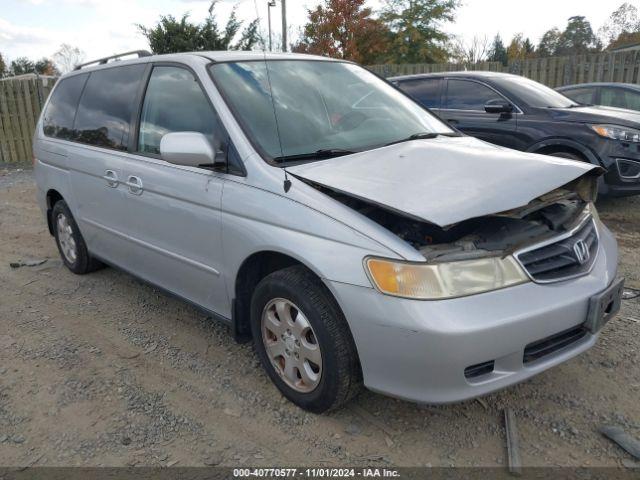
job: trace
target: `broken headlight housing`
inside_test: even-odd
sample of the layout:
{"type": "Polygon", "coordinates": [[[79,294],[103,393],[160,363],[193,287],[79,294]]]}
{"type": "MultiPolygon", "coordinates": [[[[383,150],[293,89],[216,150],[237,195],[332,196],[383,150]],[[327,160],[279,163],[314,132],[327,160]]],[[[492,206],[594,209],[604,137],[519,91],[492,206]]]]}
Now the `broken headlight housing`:
{"type": "Polygon", "coordinates": [[[505,257],[489,257],[467,260],[429,264],[425,263],[414,263],[371,257],[365,259],[365,267],[374,286],[382,293],[400,297],[424,300],[437,300],[472,295],[499,289],[527,282],[529,278],[515,259],[510,255],[505,257]]]}
{"type": "Polygon", "coordinates": [[[632,128],[606,124],[600,125],[590,125],[590,128],[602,137],[627,142],[636,143],[640,143],[640,130],[634,129],[632,128]]]}

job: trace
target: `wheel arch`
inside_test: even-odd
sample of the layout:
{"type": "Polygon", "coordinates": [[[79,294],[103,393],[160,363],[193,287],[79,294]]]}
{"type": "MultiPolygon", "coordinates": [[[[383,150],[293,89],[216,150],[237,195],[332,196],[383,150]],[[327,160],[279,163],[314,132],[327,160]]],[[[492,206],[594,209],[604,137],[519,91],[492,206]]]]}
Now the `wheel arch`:
{"type": "Polygon", "coordinates": [[[54,189],[49,189],[46,194],[46,216],[47,224],[50,235],[54,236],[51,214],[54,205],[59,201],[65,199],[60,192],[54,189]]]}
{"type": "Polygon", "coordinates": [[[257,251],[245,258],[238,269],[233,282],[232,321],[234,335],[237,341],[246,342],[251,339],[250,318],[250,309],[251,297],[258,283],[268,275],[276,271],[295,265],[299,265],[305,268],[319,280],[333,297],[340,309],[340,306],[335,296],[320,273],[306,262],[292,254],[270,249],[257,251]]]}
{"type": "Polygon", "coordinates": [[[576,154],[584,158],[590,163],[598,166],[602,166],[597,156],[587,147],[571,139],[559,138],[551,138],[542,140],[534,144],[527,149],[527,152],[542,154],[549,154],[553,152],[564,152],[576,154]]]}

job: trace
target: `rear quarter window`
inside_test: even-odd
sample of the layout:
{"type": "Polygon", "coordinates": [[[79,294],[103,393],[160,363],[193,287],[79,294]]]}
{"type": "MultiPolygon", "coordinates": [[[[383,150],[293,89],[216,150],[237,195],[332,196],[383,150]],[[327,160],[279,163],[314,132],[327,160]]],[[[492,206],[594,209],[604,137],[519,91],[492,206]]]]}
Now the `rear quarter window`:
{"type": "Polygon", "coordinates": [[[88,74],[81,74],[61,79],[52,94],[45,112],[43,119],[43,129],[46,136],[68,140],[72,140],[76,135],[73,129],[74,119],[78,105],[88,74]]]}
{"type": "Polygon", "coordinates": [[[126,150],[128,146],[131,122],[133,111],[137,110],[136,99],[145,68],[144,64],[138,64],[99,70],[91,73],[84,89],[78,109],[74,126],[77,136],[76,141],[96,146],[120,150],[126,150]]]}

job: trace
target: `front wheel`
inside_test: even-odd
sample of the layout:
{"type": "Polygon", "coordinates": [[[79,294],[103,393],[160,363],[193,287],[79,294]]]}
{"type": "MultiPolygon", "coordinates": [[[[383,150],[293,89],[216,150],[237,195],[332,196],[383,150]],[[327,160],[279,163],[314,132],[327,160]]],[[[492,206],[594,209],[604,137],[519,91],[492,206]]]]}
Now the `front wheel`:
{"type": "Polygon", "coordinates": [[[358,357],[352,337],[345,320],[334,298],[318,278],[303,266],[293,266],[270,274],[259,283],[252,297],[251,312],[251,325],[255,348],[263,366],[272,380],[284,396],[303,409],[316,413],[338,408],[346,403],[360,391],[362,383],[358,357]]]}

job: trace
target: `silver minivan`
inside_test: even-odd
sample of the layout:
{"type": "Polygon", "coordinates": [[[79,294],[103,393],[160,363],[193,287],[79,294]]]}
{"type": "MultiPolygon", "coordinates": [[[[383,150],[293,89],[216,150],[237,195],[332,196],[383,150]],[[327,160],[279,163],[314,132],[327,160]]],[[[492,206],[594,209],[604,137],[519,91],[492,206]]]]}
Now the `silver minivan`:
{"type": "Polygon", "coordinates": [[[602,224],[593,205],[600,166],[503,149],[460,134],[384,80],[353,63],[314,56],[249,52],[205,52],[152,56],[140,51],[135,59],[108,58],[80,67],[58,80],[39,121],[33,144],[38,200],[65,264],[73,273],[84,274],[112,264],[191,303],[229,325],[238,341],[252,341],[268,375],[286,397],[304,409],[320,412],[346,404],[363,386],[381,393],[417,402],[440,403],[464,400],[514,384],[585,351],[596,342],[599,330],[619,309],[623,281],[617,277],[617,245],[610,231],[602,224]]]}

